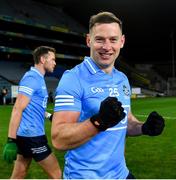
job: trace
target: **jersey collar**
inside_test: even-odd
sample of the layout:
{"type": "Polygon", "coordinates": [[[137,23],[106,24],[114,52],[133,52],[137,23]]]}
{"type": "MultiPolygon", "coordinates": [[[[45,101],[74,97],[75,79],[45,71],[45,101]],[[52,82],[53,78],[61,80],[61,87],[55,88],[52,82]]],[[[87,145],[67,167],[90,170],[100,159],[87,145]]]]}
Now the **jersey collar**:
{"type": "Polygon", "coordinates": [[[99,71],[101,71],[101,70],[96,64],[93,60],[92,58],[86,56],[84,59],[84,62],[89,71],[93,74],[95,74],[99,71]]]}
{"type": "MultiPolygon", "coordinates": [[[[95,74],[100,71],[103,72],[96,64],[92,58],[86,56],[84,59],[84,62],[89,71],[93,74],[95,74]]],[[[112,73],[116,71],[115,67],[113,67],[112,72],[112,73]]]]}

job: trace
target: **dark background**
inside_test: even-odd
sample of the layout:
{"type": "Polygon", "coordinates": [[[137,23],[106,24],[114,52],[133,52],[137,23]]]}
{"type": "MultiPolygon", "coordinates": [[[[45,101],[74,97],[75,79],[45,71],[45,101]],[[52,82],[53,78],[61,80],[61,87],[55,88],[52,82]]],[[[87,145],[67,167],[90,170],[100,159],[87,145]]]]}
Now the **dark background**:
{"type": "Polygon", "coordinates": [[[74,18],[78,21],[88,29],[88,24],[90,16],[99,12],[100,11],[110,11],[117,15],[123,22],[123,31],[126,37],[126,43],[124,48],[122,54],[129,64],[154,64],[157,70],[162,74],[164,73],[167,77],[171,76],[175,76],[174,70],[175,70],[174,64],[175,60],[174,54],[175,50],[174,42],[175,38],[176,22],[176,0],[91,0],[87,1],[83,0],[35,0],[52,5],[62,7],[65,12],[74,18]]]}

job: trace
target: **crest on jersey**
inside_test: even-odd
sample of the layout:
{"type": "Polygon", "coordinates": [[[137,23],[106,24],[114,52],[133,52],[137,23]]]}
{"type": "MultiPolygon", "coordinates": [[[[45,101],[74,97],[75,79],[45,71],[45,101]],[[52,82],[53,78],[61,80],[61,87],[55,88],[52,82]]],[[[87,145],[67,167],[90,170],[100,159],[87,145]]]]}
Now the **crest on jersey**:
{"type": "Polygon", "coordinates": [[[126,85],[123,85],[123,91],[125,95],[126,96],[130,96],[130,91],[126,85]]]}

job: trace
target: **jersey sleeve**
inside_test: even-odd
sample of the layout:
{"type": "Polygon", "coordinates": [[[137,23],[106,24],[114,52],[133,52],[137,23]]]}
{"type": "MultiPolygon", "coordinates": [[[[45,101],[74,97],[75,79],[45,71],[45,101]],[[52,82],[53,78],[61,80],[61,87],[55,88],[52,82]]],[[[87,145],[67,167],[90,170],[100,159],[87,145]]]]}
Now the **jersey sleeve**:
{"type": "Polygon", "coordinates": [[[38,86],[37,86],[38,84],[37,79],[32,76],[24,76],[20,82],[19,86],[18,93],[21,94],[28,96],[30,98],[31,98],[36,90],[37,90],[38,86]]]}
{"type": "Polygon", "coordinates": [[[63,75],[60,81],[56,90],[55,99],[55,105],[54,110],[55,112],[60,111],[79,111],[80,113],[82,106],[81,104],[82,90],[79,79],[74,72],[66,71],[63,75]]]}

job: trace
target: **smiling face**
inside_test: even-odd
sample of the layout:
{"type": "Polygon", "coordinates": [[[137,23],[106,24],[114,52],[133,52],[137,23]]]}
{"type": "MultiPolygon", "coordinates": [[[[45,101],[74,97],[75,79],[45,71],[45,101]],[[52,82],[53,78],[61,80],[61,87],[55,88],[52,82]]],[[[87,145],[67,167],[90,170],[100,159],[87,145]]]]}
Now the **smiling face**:
{"type": "Polygon", "coordinates": [[[96,23],[92,29],[91,28],[90,34],[87,35],[87,39],[86,39],[88,47],[90,47],[90,56],[95,62],[99,67],[107,73],[111,72],[112,69],[114,65],[116,58],[119,56],[120,50],[123,47],[125,40],[124,34],[123,36],[122,33],[118,23],[100,23],[102,24],[96,23]]]}

